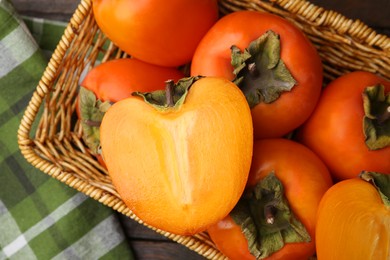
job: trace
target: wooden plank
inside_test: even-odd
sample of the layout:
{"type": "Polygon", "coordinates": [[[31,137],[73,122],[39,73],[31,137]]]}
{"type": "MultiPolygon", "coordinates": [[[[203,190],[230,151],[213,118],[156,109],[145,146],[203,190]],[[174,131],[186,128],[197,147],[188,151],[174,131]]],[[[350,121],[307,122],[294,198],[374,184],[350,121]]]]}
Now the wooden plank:
{"type": "Polygon", "coordinates": [[[173,241],[169,239],[164,236],[159,234],[145,226],[139,224],[135,221],[123,215],[118,213],[118,217],[122,225],[123,229],[136,256],[136,259],[142,260],[157,259],[178,260],[182,259],[191,260],[203,260],[204,258],[197,253],[180,244],[173,241]]]}
{"type": "Polygon", "coordinates": [[[204,260],[204,258],[197,253],[185,247],[178,244],[167,242],[143,241],[131,241],[131,245],[133,249],[134,254],[137,260],[151,260],[149,259],[158,260],[204,260]]]}
{"type": "Polygon", "coordinates": [[[133,220],[123,215],[118,213],[118,217],[129,239],[136,240],[143,240],[164,241],[171,241],[171,240],[160,234],[152,230],[145,226],[140,224],[133,220]]]}
{"type": "Polygon", "coordinates": [[[35,17],[64,21],[68,21],[75,11],[80,1],[78,0],[54,0],[56,1],[50,0],[11,0],[15,8],[21,15],[35,17]]]}
{"type": "MultiPolygon", "coordinates": [[[[330,10],[338,12],[351,19],[358,19],[365,23],[379,32],[390,36],[390,20],[388,17],[390,13],[390,0],[372,0],[368,1],[364,0],[345,0],[341,1],[337,0],[329,0],[325,1],[321,0],[311,0],[312,3],[330,10]]],[[[79,3],[79,0],[12,0],[13,3],[17,11],[23,15],[68,21],[79,3]]]]}

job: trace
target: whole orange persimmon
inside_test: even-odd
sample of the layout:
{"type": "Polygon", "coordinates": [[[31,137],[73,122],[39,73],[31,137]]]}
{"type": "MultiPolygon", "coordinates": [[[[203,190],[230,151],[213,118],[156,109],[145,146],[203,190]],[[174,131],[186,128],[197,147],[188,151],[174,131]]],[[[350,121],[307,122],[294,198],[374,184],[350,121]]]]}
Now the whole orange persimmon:
{"type": "Polygon", "coordinates": [[[390,173],[390,82],[371,72],[355,71],[343,75],[329,83],[324,89],[318,104],[312,115],[298,130],[296,136],[297,140],[315,152],[324,162],[328,167],[334,179],[338,181],[356,177],[362,170],[390,173]]]}
{"type": "Polygon", "coordinates": [[[145,0],[141,1],[127,0],[93,0],[93,9],[94,17],[99,27],[110,40],[123,50],[132,56],[146,62],[162,66],[175,67],[190,62],[197,46],[204,35],[209,29],[218,19],[218,0],[145,0]]]}
{"type": "Polygon", "coordinates": [[[254,145],[252,162],[245,193],[237,204],[233,211],[226,217],[208,228],[209,236],[222,253],[232,260],[253,260],[257,259],[274,260],[298,260],[309,259],[315,252],[315,231],[317,210],[322,197],[332,185],[331,176],[326,166],[315,153],[303,145],[291,140],[282,138],[255,140],[254,145]]]}
{"type": "Polygon", "coordinates": [[[250,109],[243,94],[235,84],[226,79],[214,77],[192,77],[180,80],[176,85],[168,80],[166,90],[149,93],[135,93],[135,96],[116,102],[104,115],[100,130],[101,145],[103,156],[114,185],[126,205],[144,222],[162,230],[181,235],[191,235],[205,230],[212,224],[226,216],[233,208],[243,193],[250,169],[253,146],[253,129],[250,109]]]}
{"type": "Polygon", "coordinates": [[[255,139],[282,137],[292,131],[306,121],[314,109],[319,99],[322,87],[322,65],[320,57],[314,46],[302,31],[289,21],[277,15],[255,11],[238,11],[229,14],[218,20],[201,40],[194,54],[191,65],[191,75],[216,76],[222,76],[234,81],[245,94],[252,110],[255,139]]]}

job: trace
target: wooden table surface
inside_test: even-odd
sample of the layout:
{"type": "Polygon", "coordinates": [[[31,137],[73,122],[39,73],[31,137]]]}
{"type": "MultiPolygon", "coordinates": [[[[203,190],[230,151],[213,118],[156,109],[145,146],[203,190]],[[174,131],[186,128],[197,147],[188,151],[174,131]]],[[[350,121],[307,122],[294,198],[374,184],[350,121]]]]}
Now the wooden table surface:
{"type": "MultiPolygon", "coordinates": [[[[130,244],[133,249],[137,259],[183,259],[190,260],[203,259],[203,257],[181,245],[171,241],[149,229],[122,215],[118,214],[124,229],[126,231],[130,244]]],[[[369,1],[363,0],[329,0],[325,1],[313,0],[311,2],[328,9],[336,11],[352,19],[358,19],[375,29],[376,31],[390,36],[390,0],[373,0],[369,1]]],[[[22,15],[52,19],[64,21],[68,21],[79,3],[79,0],[12,0],[15,7],[22,15]]]]}

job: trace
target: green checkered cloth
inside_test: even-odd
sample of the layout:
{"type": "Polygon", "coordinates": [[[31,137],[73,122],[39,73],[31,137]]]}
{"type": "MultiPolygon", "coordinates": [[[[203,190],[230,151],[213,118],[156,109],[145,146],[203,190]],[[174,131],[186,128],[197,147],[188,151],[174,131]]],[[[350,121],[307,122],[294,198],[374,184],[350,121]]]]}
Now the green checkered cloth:
{"type": "Polygon", "coordinates": [[[64,30],[64,24],[34,19],[23,19],[18,16],[9,0],[0,0],[0,259],[134,259],[131,249],[115,212],[111,209],[84,195],[41,172],[28,164],[19,151],[17,141],[17,130],[24,111],[48,62],[47,57],[51,52],[43,52],[42,48],[48,51],[53,50],[60,38],[64,30]]]}

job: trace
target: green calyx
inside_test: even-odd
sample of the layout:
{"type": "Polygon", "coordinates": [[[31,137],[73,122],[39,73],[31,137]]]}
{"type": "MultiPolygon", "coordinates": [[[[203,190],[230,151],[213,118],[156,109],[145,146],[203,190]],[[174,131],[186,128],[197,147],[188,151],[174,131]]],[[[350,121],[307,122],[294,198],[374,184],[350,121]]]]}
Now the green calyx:
{"type": "Polygon", "coordinates": [[[372,172],[364,171],[358,176],[363,180],[364,180],[373,184],[374,186],[378,191],[383,202],[386,207],[390,209],[390,174],[384,174],[376,172],[372,172]]]}
{"type": "Polygon", "coordinates": [[[303,224],[295,217],[288,204],[288,202],[284,195],[284,190],[282,184],[272,171],[271,173],[258,183],[254,190],[242,197],[236,206],[230,214],[233,219],[241,228],[248,242],[248,248],[252,255],[259,259],[265,258],[280,250],[286,243],[310,242],[311,238],[303,224]]]}
{"type": "Polygon", "coordinates": [[[195,77],[188,77],[180,79],[177,83],[174,83],[173,80],[167,80],[165,90],[159,90],[152,92],[133,92],[132,95],[134,96],[138,96],[143,98],[145,102],[149,104],[158,110],[162,111],[166,111],[168,109],[178,109],[184,102],[190,88],[194,83],[202,77],[200,75],[195,77]]]}
{"type": "Polygon", "coordinates": [[[80,87],[79,98],[79,104],[81,119],[81,124],[83,131],[83,135],[82,137],[87,146],[90,148],[93,154],[98,154],[100,151],[100,124],[102,120],[105,113],[112,104],[108,101],[103,102],[100,100],[98,100],[93,92],[83,87],[80,87]]]}
{"type": "Polygon", "coordinates": [[[242,51],[237,47],[233,45],[231,48],[231,62],[234,68],[233,72],[236,76],[234,83],[240,87],[246,97],[250,107],[252,108],[260,102],[271,103],[278,99],[281,94],[286,91],[290,91],[297,83],[287,68],[280,56],[280,39],[279,35],[272,31],[268,31],[253,42],[251,42],[248,48],[242,51]]]}
{"type": "Polygon", "coordinates": [[[365,137],[365,142],[367,146],[370,150],[375,150],[390,146],[390,94],[385,95],[384,85],[379,84],[377,85],[368,87],[364,90],[363,95],[363,103],[365,115],[363,119],[363,129],[365,137]]]}

